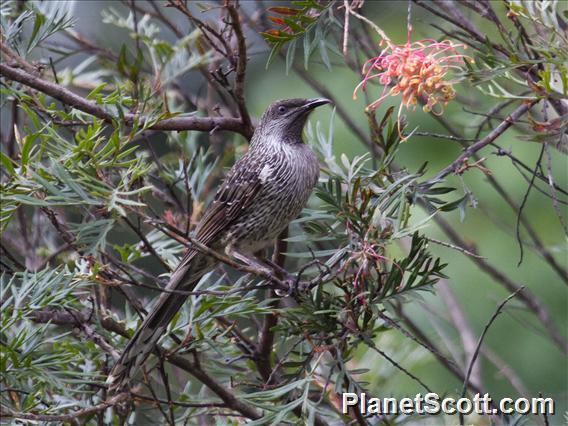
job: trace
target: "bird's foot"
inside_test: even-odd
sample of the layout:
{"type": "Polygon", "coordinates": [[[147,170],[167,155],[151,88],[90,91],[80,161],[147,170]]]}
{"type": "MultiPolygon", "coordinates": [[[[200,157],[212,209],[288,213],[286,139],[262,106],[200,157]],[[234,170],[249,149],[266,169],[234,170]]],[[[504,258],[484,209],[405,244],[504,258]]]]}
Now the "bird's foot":
{"type": "Polygon", "coordinates": [[[288,271],[276,263],[269,259],[263,259],[264,262],[272,268],[272,274],[279,278],[279,284],[283,284],[282,288],[276,288],[275,291],[276,294],[281,297],[288,297],[296,291],[298,277],[289,273],[288,271]]]}
{"type": "Polygon", "coordinates": [[[280,281],[287,286],[286,290],[278,288],[275,291],[276,294],[281,297],[288,297],[294,294],[297,294],[309,291],[310,287],[310,282],[300,281],[300,275],[297,276],[287,273],[285,278],[280,281]]]}
{"type": "Polygon", "coordinates": [[[292,295],[295,291],[295,279],[289,279],[287,278],[280,281],[288,288],[286,289],[280,288],[276,288],[275,291],[276,295],[280,297],[288,297],[292,295]]]}
{"type": "Polygon", "coordinates": [[[282,267],[276,263],[269,259],[264,259],[264,262],[270,266],[271,267],[277,272],[282,276],[287,278],[287,277],[291,275],[282,267]]]}

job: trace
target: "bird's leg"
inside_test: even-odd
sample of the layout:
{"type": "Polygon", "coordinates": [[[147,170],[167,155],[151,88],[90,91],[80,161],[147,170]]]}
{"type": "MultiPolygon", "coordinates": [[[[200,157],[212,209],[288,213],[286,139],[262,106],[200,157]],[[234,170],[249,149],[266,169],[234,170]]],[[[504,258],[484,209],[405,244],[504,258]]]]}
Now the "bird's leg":
{"type": "Polygon", "coordinates": [[[265,274],[272,275],[274,271],[268,267],[258,259],[238,251],[232,246],[228,246],[225,250],[226,254],[238,260],[247,265],[260,271],[265,274]]]}
{"type": "Polygon", "coordinates": [[[288,287],[289,288],[285,291],[281,289],[276,289],[275,292],[277,296],[283,297],[287,297],[294,293],[298,287],[299,281],[300,276],[298,275],[297,277],[291,274],[286,270],[276,263],[269,259],[265,259],[265,262],[270,265],[273,269],[279,273],[288,287]]]}
{"type": "Polygon", "coordinates": [[[279,272],[282,276],[288,278],[292,276],[282,267],[276,263],[272,261],[273,260],[266,258],[268,259],[264,259],[264,263],[265,262],[275,270],[279,272]]]}
{"type": "MultiPolygon", "coordinates": [[[[264,274],[269,275],[283,276],[283,281],[288,287],[288,291],[291,292],[295,282],[295,278],[282,268],[270,262],[270,265],[257,258],[238,251],[233,246],[229,245],[225,250],[226,254],[242,262],[251,267],[263,272],[264,274]],[[268,267],[270,266],[277,266],[274,268],[268,267]]],[[[276,293],[282,292],[282,289],[278,289],[276,293]]]]}

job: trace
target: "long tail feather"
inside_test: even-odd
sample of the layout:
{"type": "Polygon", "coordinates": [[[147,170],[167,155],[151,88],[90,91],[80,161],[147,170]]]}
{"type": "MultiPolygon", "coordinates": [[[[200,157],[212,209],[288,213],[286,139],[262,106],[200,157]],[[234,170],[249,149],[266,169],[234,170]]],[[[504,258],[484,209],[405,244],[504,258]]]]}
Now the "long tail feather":
{"type": "MultiPolygon", "coordinates": [[[[153,350],[155,346],[164,334],[168,325],[186,300],[188,296],[178,293],[164,292],[127,345],[108,377],[106,382],[109,387],[109,391],[114,392],[123,388],[131,382],[137,372],[153,350]]],[[[171,277],[166,290],[176,290],[191,291],[209,268],[210,264],[204,257],[194,252],[189,252],[171,277]]]]}

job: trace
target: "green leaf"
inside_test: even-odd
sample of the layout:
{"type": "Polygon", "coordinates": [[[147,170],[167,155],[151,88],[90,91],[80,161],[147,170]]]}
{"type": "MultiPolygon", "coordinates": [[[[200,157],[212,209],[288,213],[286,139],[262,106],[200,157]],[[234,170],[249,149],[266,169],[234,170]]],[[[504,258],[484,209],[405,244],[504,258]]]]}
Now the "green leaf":
{"type": "Polygon", "coordinates": [[[446,212],[448,212],[454,210],[460,206],[464,200],[467,200],[468,196],[467,194],[457,200],[448,203],[440,207],[439,206],[439,210],[446,212]]]}
{"type": "Polygon", "coordinates": [[[260,34],[267,40],[273,43],[281,42],[290,40],[294,38],[294,35],[292,34],[287,33],[283,31],[278,31],[278,34],[265,32],[261,32],[260,34]]]}
{"type": "Polygon", "coordinates": [[[104,82],[94,88],[87,96],[86,98],[89,99],[97,99],[97,95],[105,88],[107,84],[108,83],[104,82]]]}
{"type": "Polygon", "coordinates": [[[298,35],[301,34],[305,32],[305,28],[304,28],[298,24],[291,18],[283,18],[284,22],[297,34],[294,35],[298,35]]]}
{"type": "Polygon", "coordinates": [[[1,151],[0,152],[0,161],[11,175],[16,175],[16,172],[13,164],[12,163],[12,159],[10,158],[1,151]]]}
{"type": "Polygon", "coordinates": [[[34,19],[34,24],[31,35],[30,35],[28,44],[26,50],[29,52],[31,49],[32,45],[35,45],[36,38],[38,35],[39,31],[45,22],[46,21],[46,17],[42,14],[38,12],[36,12],[35,21],[34,19]]]}
{"type": "Polygon", "coordinates": [[[286,54],[286,74],[288,74],[293,64],[295,57],[296,48],[297,44],[297,40],[294,40],[289,43],[286,54]]]}
{"type": "Polygon", "coordinates": [[[21,162],[24,167],[28,165],[30,157],[30,153],[34,145],[34,143],[38,136],[37,134],[30,134],[26,136],[25,135],[23,146],[21,152],[21,162]]]}
{"type": "Polygon", "coordinates": [[[321,39],[319,45],[320,45],[320,49],[319,50],[321,58],[323,62],[326,66],[329,71],[332,71],[331,63],[328,55],[326,43],[324,39],[321,39]]]}

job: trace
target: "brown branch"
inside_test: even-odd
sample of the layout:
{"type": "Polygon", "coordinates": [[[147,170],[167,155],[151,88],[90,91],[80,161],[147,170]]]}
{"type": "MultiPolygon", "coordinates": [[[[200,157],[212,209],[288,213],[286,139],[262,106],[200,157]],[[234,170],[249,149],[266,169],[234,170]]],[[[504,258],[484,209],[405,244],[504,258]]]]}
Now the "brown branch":
{"type": "Polygon", "coordinates": [[[0,33],[0,50],[4,53],[5,57],[1,59],[6,62],[6,59],[9,59],[13,61],[28,72],[34,74],[38,72],[38,69],[26,61],[16,52],[12,49],[4,42],[4,38],[2,33],[0,33]]]}
{"type": "Polygon", "coordinates": [[[43,308],[31,312],[31,321],[38,323],[48,323],[56,325],[71,325],[76,327],[84,333],[86,337],[90,339],[102,349],[109,354],[116,360],[120,357],[116,349],[109,344],[89,323],[93,314],[92,310],[85,309],[78,311],[69,309],[63,310],[56,310],[52,308],[43,308]]]}
{"type": "MultiPolygon", "coordinates": [[[[565,282],[568,281],[568,270],[558,263],[550,251],[546,248],[531,224],[524,215],[520,215],[520,219],[523,226],[532,240],[536,250],[550,266],[565,282]]],[[[493,175],[486,175],[487,181],[509,206],[515,213],[519,211],[519,207],[513,199],[496,179],[493,175]]],[[[431,115],[455,137],[459,138],[458,141],[463,145],[460,133],[446,120],[441,116],[431,115]]],[[[502,109],[510,105],[513,101],[507,101],[496,106],[492,111],[498,112],[502,109]]],[[[483,120],[477,133],[475,139],[478,139],[483,126],[489,122],[489,120],[483,120]]],[[[497,146],[498,151],[497,155],[506,155],[508,154],[497,146]]],[[[520,161],[511,155],[508,155],[513,162],[520,161]]],[[[472,157],[477,161],[480,157],[475,153],[472,157]]],[[[543,181],[548,182],[547,178],[542,175],[543,181]]],[[[490,144],[494,146],[494,141],[490,144]]],[[[530,170],[527,165],[526,169],[530,170]]]]}
{"type": "MultiPolygon", "coordinates": [[[[465,357],[465,366],[470,363],[476,348],[476,342],[472,327],[455,293],[447,280],[442,279],[436,284],[437,292],[443,300],[448,310],[449,314],[456,329],[459,333],[463,348],[465,357]]],[[[482,387],[482,382],[481,365],[477,363],[471,373],[472,377],[472,383],[479,387],[482,387]]]]}
{"type": "Polygon", "coordinates": [[[78,419],[81,417],[106,410],[107,408],[112,407],[130,398],[129,397],[128,393],[120,393],[111,398],[103,403],[67,414],[60,415],[48,414],[43,414],[25,413],[8,410],[2,411],[1,416],[4,418],[12,418],[26,420],[46,422],[65,422],[74,424],[78,423],[78,419]]]}
{"type": "Polygon", "coordinates": [[[32,321],[39,323],[45,323],[49,322],[56,325],[72,325],[78,322],[83,323],[88,322],[92,315],[92,311],[88,309],[84,309],[80,311],[75,311],[73,312],[60,310],[56,310],[52,308],[42,308],[32,312],[32,321]]]}
{"type": "MultiPolygon", "coordinates": [[[[23,70],[0,64],[0,75],[42,92],[68,105],[108,122],[118,119],[114,117],[101,106],[74,93],[62,86],[33,75],[23,70]]],[[[161,120],[148,128],[152,130],[185,130],[208,131],[225,130],[239,133],[246,137],[248,134],[240,119],[229,117],[195,117],[174,117],[161,120]]],[[[136,120],[142,127],[146,119],[136,114],[126,113],[124,117],[124,123],[129,126],[133,125],[136,120]]]]}
{"type": "MultiPolygon", "coordinates": [[[[523,291],[525,287],[521,285],[521,287],[502,301],[498,307],[485,326],[482,333],[479,338],[475,350],[471,359],[469,363],[467,371],[462,388],[461,397],[465,397],[466,392],[469,379],[476,361],[479,354],[480,349],[483,342],[484,338],[492,324],[500,313],[504,307],[510,300],[523,291]]],[[[460,413],[460,425],[464,425],[464,417],[463,413],[460,413]]]]}
{"type": "MultiPolygon", "coordinates": [[[[277,313],[273,312],[265,316],[260,333],[255,354],[256,363],[259,371],[263,378],[265,385],[269,385],[272,377],[272,367],[270,358],[272,354],[274,339],[274,333],[271,329],[276,326],[278,321],[277,313]]],[[[272,259],[273,263],[280,267],[284,266],[285,257],[283,254],[287,249],[287,243],[285,240],[288,235],[288,229],[282,232],[274,246],[274,251],[272,259]]],[[[275,298],[275,292],[271,289],[266,297],[271,298],[275,298]]],[[[272,304],[273,309],[279,305],[277,301],[272,304]]]]}
{"type": "Polygon", "coordinates": [[[475,143],[466,148],[463,153],[450,164],[440,171],[432,181],[439,181],[448,175],[457,171],[463,166],[465,160],[466,160],[481,149],[496,140],[500,136],[523,115],[537,102],[533,101],[528,103],[524,103],[514,110],[511,114],[486,136],[475,143]]]}
{"type": "Polygon", "coordinates": [[[96,52],[98,56],[99,56],[109,61],[114,62],[118,61],[118,56],[114,54],[111,50],[101,47],[99,44],[90,40],[82,34],[78,32],[70,30],[66,30],[63,34],[69,38],[83,48],[92,52],[96,52]]]}
{"type": "MultiPolygon", "coordinates": [[[[240,400],[229,390],[221,385],[210,376],[196,363],[194,363],[179,355],[165,355],[168,362],[188,372],[212,391],[225,403],[227,407],[238,412],[251,419],[257,419],[262,417],[262,413],[254,407],[240,400]]],[[[163,349],[160,349],[161,354],[165,352],[163,349]]]]}
{"type": "Polygon", "coordinates": [[[246,104],[244,88],[247,62],[247,55],[246,40],[242,28],[238,11],[231,1],[227,0],[225,4],[228,13],[231,18],[231,22],[237,41],[237,55],[235,75],[235,84],[234,93],[242,123],[249,140],[251,138],[254,131],[246,104]]]}
{"type": "MultiPolygon", "coordinates": [[[[564,353],[568,353],[568,343],[553,321],[549,313],[544,307],[539,299],[526,288],[524,291],[518,294],[519,298],[537,317],[543,325],[558,348],[564,353]]],[[[517,292],[522,286],[516,283],[503,272],[490,263],[486,259],[479,257],[467,257],[473,262],[483,271],[495,279],[495,281],[512,293],[517,292]]],[[[464,248],[473,253],[477,253],[476,247],[471,247],[447,221],[439,216],[435,216],[434,220],[447,236],[451,239],[453,243],[464,248]]]]}
{"type": "Polygon", "coordinates": [[[155,2],[154,0],[149,0],[150,4],[154,10],[154,14],[150,11],[144,10],[144,13],[146,13],[157,18],[170,28],[170,29],[179,39],[183,38],[185,34],[179,29],[175,23],[171,20],[161,11],[159,6],[155,2]]]}
{"type": "MultiPolygon", "coordinates": [[[[261,417],[262,413],[254,407],[240,400],[229,390],[220,384],[205,372],[197,362],[191,362],[182,356],[170,353],[160,346],[156,346],[158,351],[168,362],[189,373],[206,386],[212,391],[226,404],[227,408],[237,411],[247,417],[253,419],[257,419],[261,417]]],[[[92,317],[84,318],[82,313],[77,316],[61,312],[54,312],[50,315],[48,311],[43,311],[34,319],[45,321],[57,320],[58,324],[76,325],[76,320],[79,318],[92,321],[92,317]]],[[[100,323],[103,328],[126,338],[131,338],[124,325],[107,316],[100,317],[100,323]]],[[[120,394],[116,396],[127,395],[128,394],[120,394]]],[[[59,421],[56,419],[48,419],[54,421],[59,421]]],[[[19,417],[25,419],[28,417],[19,417]]],[[[69,421],[65,419],[60,421],[69,421]]]]}

